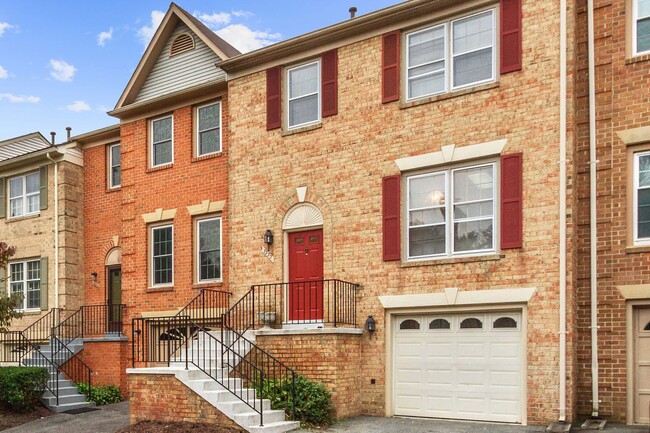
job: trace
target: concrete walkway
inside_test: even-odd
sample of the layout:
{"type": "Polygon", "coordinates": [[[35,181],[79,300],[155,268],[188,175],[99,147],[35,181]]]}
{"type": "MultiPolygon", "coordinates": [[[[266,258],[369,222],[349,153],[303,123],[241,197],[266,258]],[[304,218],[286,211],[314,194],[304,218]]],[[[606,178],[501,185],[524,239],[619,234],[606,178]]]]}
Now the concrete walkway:
{"type": "MultiPolygon", "coordinates": [[[[492,423],[467,422],[405,418],[389,418],[361,416],[349,419],[325,429],[311,430],[300,430],[301,432],[354,433],[534,433],[544,433],[547,426],[522,426],[492,423]]],[[[614,425],[608,425],[602,433],[650,433],[648,426],[643,427],[614,425]]],[[[597,432],[597,430],[580,430],[580,424],[574,424],[571,432],[597,432]]]]}
{"type": "Polygon", "coordinates": [[[4,433],[113,433],[129,425],[129,401],[111,405],[101,406],[97,410],[76,415],[61,413],[27,423],[20,426],[5,430],[4,433]]]}

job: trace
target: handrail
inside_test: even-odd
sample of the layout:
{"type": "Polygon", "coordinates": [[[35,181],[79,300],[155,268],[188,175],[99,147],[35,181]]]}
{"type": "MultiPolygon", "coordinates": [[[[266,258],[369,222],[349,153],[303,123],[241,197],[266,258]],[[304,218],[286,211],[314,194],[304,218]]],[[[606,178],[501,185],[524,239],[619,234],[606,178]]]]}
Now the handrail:
{"type": "Polygon", "coordinates": [[[3,362],[14,362],[18,363],[35,348],[48,341],[50,336],[52,327],[57,325],[60,319],[60,308],[55,308],[21,331],[6,331],[2,333],[2,339],[4,344],[2,358],[3,362]]]}
{"type": "MultiPolygon", "coordinates": [[[[88,390],[88,398],[91,399],[92,389],[91,383],[92,371],[89,366],[82,361],[74,352],[69,349],[65,343],[54,335],[51,337],[52,353],[52,363],[57,367],[57,371],[64,373],[73,382],[78,384],[84,382],[87,378],[88,390]],[[54,350],[56,346],[56,351],[54,350]]],[[[58,394],[57,396],[57,405],[58,403],[58,394]]],[[[58,382],[58,374],[57,376],[57,384],[58,382]]]]}

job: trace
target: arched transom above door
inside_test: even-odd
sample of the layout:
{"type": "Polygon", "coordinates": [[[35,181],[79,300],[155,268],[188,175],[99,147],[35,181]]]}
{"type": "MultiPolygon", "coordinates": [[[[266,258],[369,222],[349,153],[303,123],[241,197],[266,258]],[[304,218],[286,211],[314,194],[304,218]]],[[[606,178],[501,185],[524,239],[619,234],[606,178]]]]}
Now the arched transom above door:
{"type": "Polygon", "coordinates": [[[114,248],[110,250],[106,257],[105,261],[105,265],[107,266],[111,266],[120,265],[121,263],[122,255],[121,248],[119,247],[114,247],[114,248]]]}
{"type": "Polygon", "coordinates": [[[300,203],[291,208],[286,214],[283,221],[283,230],[289,230],[312,227],[318,227],[323,225],[323,216],[319,209],[314,205],[310,203],[300,203]]]}

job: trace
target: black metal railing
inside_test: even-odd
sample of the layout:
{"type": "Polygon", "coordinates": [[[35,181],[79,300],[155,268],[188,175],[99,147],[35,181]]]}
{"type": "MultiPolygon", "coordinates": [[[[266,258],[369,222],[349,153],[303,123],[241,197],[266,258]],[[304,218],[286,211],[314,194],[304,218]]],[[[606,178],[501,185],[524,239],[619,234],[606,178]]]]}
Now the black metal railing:
{"type": "Polygon", "coordinates": [[[60,320],[60,308],[54,308],[22,331],[7,331],[2,333],[1,337],[3,345],[2,352],[2,362],[18,363],[34,349],[48,342],[53,327],[57,326],[60,320]]]}
{"type": "Polygon", "coordinates": [[[121,304],[103,304],[97,305],[83,306],[64,320],[59,323],[59,325],[52,328],[52,335],[58,338],[67,344],[75,339],[80,338],[104,335],[108,333],[116,333],[121,334],[123,330],[123,316],[125,305],[121,304]]]}
{"type": "MultiPolygon", "coordinates": [[[[85,364],[79,356],[69,349],[65,342],[53,335],[50,342],[51,346],[51,362],[56,368],[58,373],[62,373],[66,378],[77,384],[84,383],[88,383],[87,391],[89,401],[91,397],[92,381],[92,371],[89,366],[85,364]]],[[[58,405],[58,396],[59,378],[60,374],[56,374],[54,378],[56,382],[57,393],[56,394],[58,405]]]]}
{"type": "Polygon", "coordinates": [[[247,330],[265,326],[271,326],[289,323],[301,324],[310,323],[320,323],[330,326],[348,326],[357,327],[356,300],[359,285],[341,280],[332,279],[303,282],[278,283],[255,285],[225,314],[224,321],[227,327],[242,334],[247,330]]]}
{"type": "Polygon", "coordinates": [[[134,368],[141,363],[165,364],[169,365],[170,356],[175,353],[201,330],[219,329],[222,325],[224,313],[229,310],[230,292],[202,288],[198,295],[194,298],[174,316],[139,318],[132,319],[132,364],[134,368]]]}

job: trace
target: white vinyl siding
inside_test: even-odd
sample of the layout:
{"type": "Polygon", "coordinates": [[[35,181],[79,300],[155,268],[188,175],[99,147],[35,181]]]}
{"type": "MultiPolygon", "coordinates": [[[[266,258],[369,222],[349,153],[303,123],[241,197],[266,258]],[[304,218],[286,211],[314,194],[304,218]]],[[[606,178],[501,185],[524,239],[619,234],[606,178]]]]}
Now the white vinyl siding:
{"type": "Polygon", "coordinates": [[[634,208],[633,212],[634,218],[634,240],[635,244],[643,244],[650,243],[650,152],[641,152],[634,155],[634,208]]]}
{"type": "Polygon", "coordinates": [[[316,123],[320,121],[321,117],[320,86],[320,61],[310,63],[291,68],[287,70],[287,90],[288,128],[294,128],[304,126],[316,123]]]}
{"type": "Polygon", "coordinates": [[[495,251],[496,227],[496,164],[490,163],[474,166],[464,167],[411,176],[407,178],[407,201],[406,206],[407,236],[407,259],[437,258],[458,255],[479,254],[495,251]]]}
{"type": "Polygon", "coordinates": [[[496,27],[495,10],[488,10],[483,12],[406,34],[406,77],[405,82],[407,99],[412,100],[496,80],[496,27]]]}
{"type": "Polygon", "coordinates": [[[120,151],[121,147],[120,144],[116,144],[109,146],[109,182],[110,188],[117,188],[121,186],[121,155],[120,151]]]}
{"type": "Polygon", "coordinates": [[[225,81],[226,73],[214,65],[222,60],[197,36],[183,23],[179,23],[165,45],[134,102],[137,103],[150,100],[189,88],[216,82],[225,81]],[[193,34],[196,48],[179,56],[170,56],[170,48],[174,38],[183,33],[193,34]]]}
{"type": "Polygon", "coordinates": [[[221,221],[221,217],[198,220],[197,223],[196,262],[197,272],[197,281],[201,283],[216,281],[220,281],[222,277],[222,260],[221,221]]]}
{"type": "Polygon", "coordinates": [[[17,217],[36,214],[40,213],[40,176],[39,172],[34,172],[26,175],[10,178],[8,183],[9,187],[9,217],[17,217]]]}
{"type": "Polygon", "coordinates": [[[155,167],[167,164],[173,163],[173,116],[169,115],[158,119],[154,119],[150,122],[151,126],[151,137],[150,141],[151,153],[151,166],[155,167]]]}
{"type": "Polygon", "coordinates": [[[151,279],[152,286],[169,286],[173,285],[174,279],[174,252],[173,225],[167,225],[163,226],[151,227],[151,263],[150,267],[152,272],[151,279]]]}
{"type": "Polygon", "coordinates": [[[650,0],[633,0],[633,51],[635,55],[650,53],[650,0]]]}
{"type": "Polygon", "coordinates": [[[15,262],[9,263],[9,279],[10,295],[19,295],[22,299],[20,310],[36,310],[40,309],[41,303],[40,278],[41,278],[40,260],[31,260],[33,261],[15,262]]]}
{"type": "Polygon", "coordinates": [[[221,140],[222,136],[221,119],[221,103],[218,102],[202,106],[197,108],[197,122],[196,126],[197,146],[197,156],[202,156],[221,152],[221,140]]]}

